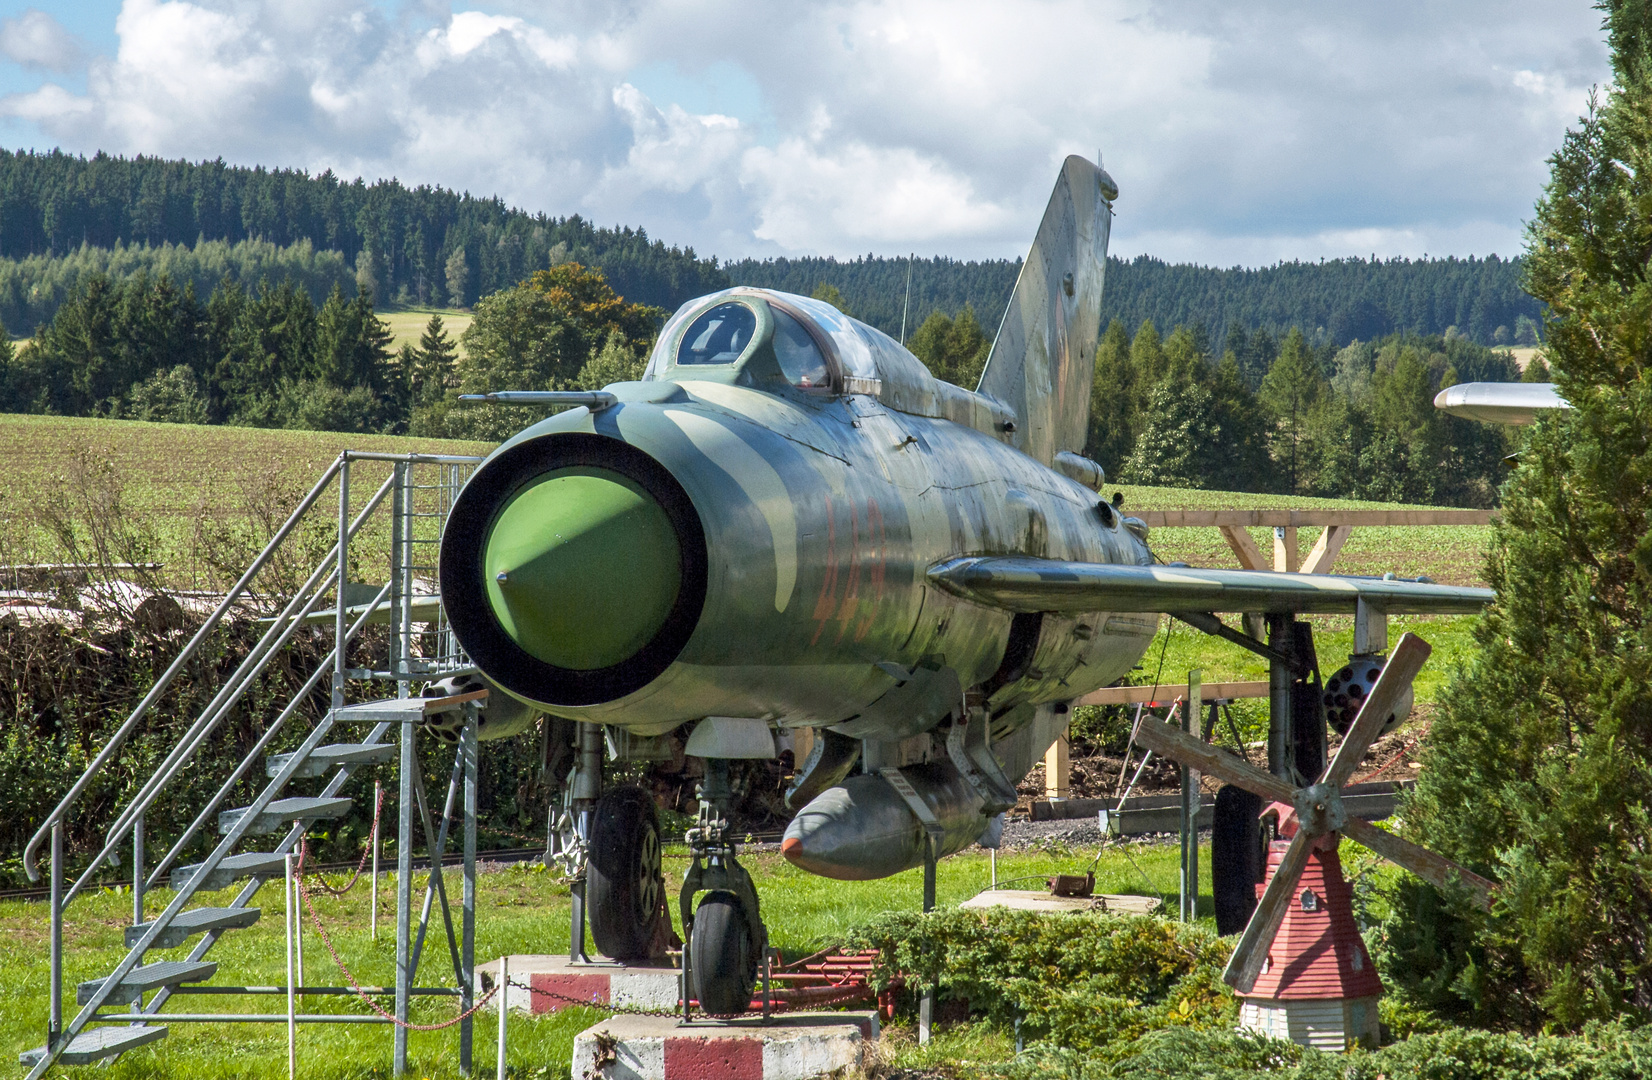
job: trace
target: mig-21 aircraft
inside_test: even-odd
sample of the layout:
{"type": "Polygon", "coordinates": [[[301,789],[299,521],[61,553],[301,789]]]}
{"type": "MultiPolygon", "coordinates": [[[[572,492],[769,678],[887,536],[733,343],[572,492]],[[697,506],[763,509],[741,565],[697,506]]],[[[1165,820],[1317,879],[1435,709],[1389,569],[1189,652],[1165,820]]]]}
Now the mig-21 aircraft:
{"type": "MultiPolygon", "coordinates": [[[[734,288],[685,303],[663,326],[642,379],[591,392],[494,392],[482,400],[569,407],[519,432],[482,462],[456,501],[442,539],[439,588],[452,630],[492,690],[482,737],[512,735],[545,712],[568,768],[558,855],[577,880],[574,953],[583,956],[587,915],[597,949],[615,959],[644,958],[669,931],[654,802],[638,786],[602,786],[603,760],[647,759],[665,735],[687,731],[686,753],[705,760],[698,821],[687,835],[694,857],[679,899],[693,994],[711,1014],[745,1010],[766,941],[756,888],[737,857],[730,762],[775,757],[776,730],[813,728],[812,751],[797,766],[782,852],[797,867],[836,879],[879,879],[986,840],[1016,799],[1016,785],[1065,729],[1070,702],[1129,673],[1168,613],[1270,658],[1274,684],[1269,767],[1280,776],[1316,776],[1325,759],[1326,715],[1305,613],[1344,612],[1376,625],[1385,614],[1478,612],[1491,592],[1406,581],[1165,566],[1154,560],[1147,527],[1100,494],[1106,473],[1084,450],[1115,182],[1095,163],[1067,158],[974,392],[938,380],[896,340],[818,300],[759,288],[734,288]],[[1218,613],[1261,614],[1266,641],[1224,625],[1218,613]]],[[[1263,870],[1255,798],[1219,800],[1217,890],[1248,911],[1263,870]]],[[[1383,637],[1366,633],[1359,681],[1380,668],[1383,637]]]]}

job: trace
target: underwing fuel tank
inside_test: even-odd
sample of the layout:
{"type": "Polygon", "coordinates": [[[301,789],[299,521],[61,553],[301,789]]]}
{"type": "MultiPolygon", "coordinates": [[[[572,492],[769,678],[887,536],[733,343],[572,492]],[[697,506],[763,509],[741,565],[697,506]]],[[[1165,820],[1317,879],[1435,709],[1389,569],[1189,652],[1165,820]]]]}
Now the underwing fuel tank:
{"type": "MultiPolygon", "coordinates": [[[[879,774],[861,774],[825,791],[798,812],[783,835],[782,852],[791,863],[811,873],[840,880],[870,880],[886,877],[924,864],[925,830],[900,793],[879,774]]],[[[933,762],[900,770],[942,828],[943,836],[938,858],[960,851],[980,837],[989,824],[983,800],[954,766],[946,762],[933,762]]]]}

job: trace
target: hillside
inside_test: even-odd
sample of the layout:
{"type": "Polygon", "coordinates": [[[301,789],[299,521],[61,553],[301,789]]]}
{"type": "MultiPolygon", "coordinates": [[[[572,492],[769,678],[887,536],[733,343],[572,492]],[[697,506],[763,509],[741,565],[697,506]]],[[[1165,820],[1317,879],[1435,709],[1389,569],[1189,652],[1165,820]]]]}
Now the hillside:
{"type": "MultiPolygon", "coordinates": [[[[598,267],[626,299],[667,309],[730,284],[750,284],[809,294],[822,282],[836,285],[855,314],[892,335],[900,332],[909,260],[883,257],[746,259],[727,263],[654,239],[640,227],[599,228],[577,215],[560,217],[509,207],[502,200],[391,179],[372,183],[289,168],[235,168],[224,163],[0,151],[0,318],[17,335],[49,320],[73,281],[93,271],[120,277],[146,269],[192,282],[203,297],[226,274],[246,287],[291,278],[319,303],[334,283],[362,283],[382,306],[468,305],[555,262],[570,259],[598,267]]],[[[1250,269],[1176,265],[1144,256],[1110,263],[1104,316],[1122,319],[1132,332],[1145,318],[1162,327],[1203,324],[1218,341],[1233,327],[1279,333],[1299,326],[1310,338],[1338,345],[1392,333],[1443,334],[1451,328],[1481,344],[1520,344],[1523,330],[1535,338],[1542,307],[1522,292],[1520,259],[1344,259],[1250,269]]],[[[912,262],[909,331],[936,309],[951,315],[969,302],[989,330],[996,327],[1019,269],[1019,260],[961,261],[940,256],[912,262]]]]}
{"type": "MultiPolygon", "coordinates": [[[[1424,335],[1444,334],[1450,329],[1482,345],[1509,345],[1538,332],[1543,307],[1521,290],[1522,261],[1502,258],[1380,259],[1347,258],[1317,263],[1288,262],[1256,269],[1175,265],[1143,255],[1130,261],[1109,258],[1103,301],[1103,325],[1118,317],[1132,332],[1147,318],[1162,330],[1179,325],[1204,325],[1218,342],[1235,326],[1248,332],[1263,328],[1277,336],[1296,326],[1312,339],[1340,346],[1400,332],[1424,335]]],[[[747,260],[724,266],[732,282],[808,294],[823,282],[837,287],[853,314],[895,336],[900,331],[909,260],[868,256],[851,260],[824,258],[747,260]]],[[[909,333],[934,309],[953,314],[969,302],[988,330],[996,327],[1020,270],[1020,260],[965,262],[939,258],[912,261],[909,333]]]]}

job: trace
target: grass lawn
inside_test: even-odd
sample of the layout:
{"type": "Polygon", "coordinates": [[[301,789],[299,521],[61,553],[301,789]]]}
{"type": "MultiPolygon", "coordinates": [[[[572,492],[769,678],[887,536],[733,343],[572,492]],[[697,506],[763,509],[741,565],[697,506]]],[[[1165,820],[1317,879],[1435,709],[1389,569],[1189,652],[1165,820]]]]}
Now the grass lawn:
{"type": "MultiPolygon", "coordinates": [[[[167,563],[164,578],[179,588],[211,586],[199,524],[208,519],[246,527],[247,561],[329,464],[345,449],[402,453],[485,454],[490,444],[376,435],[154,423],[0,413],[0,563],[56,562],[67,557],[62,543],[41,515],[42,508],[62,507],[86,541],[88,523],[96,516],[126,551],[115,551],[113,560],[167,563]],[[279,511],[267,525],[258,518],[270,511],[279,511]]],[[[366,462],[353,470],[353,501],[360,506],[388,473],[388,465],[366,462]]]]}
{"type": "Polygon", "coordinates": [[[463,345],[458,343],[460,336],[473,320],[473,314],[466,311],[428,307],[411,307],[378,312],[378,317],[388,325],[394,337],[390,347],[393,352],[398,351],[404,343],[417,347],[431,315],[438,315],[442,318],[447,334],[459,347],[459,356],[465,356],[463,345]]]}
{"type": "MultiPolygon", "coordinates": [[[[834,943],[849,928],[885,910],[920,906],[922,870],[875,882],[834,882],[801,873],[776,854],[756,854],[744,860],[756,876],[773,943],[792,958],[834,943]]],[[[107,1075],[118,1077],[265,1077],[285,1070],[285,1026],[173,1024],[167,1039],[122,1058],[107,1075]]],[[[566,953],[569,933],[569,893],[546,871],[520,865],[479,876],[478,963],[509,953],[566,953]]],[[[8,1058],[43,1043],[48,1006],[48,927],[44,904],[0,902],[0,929],[8,962],[0,971],[0,1049],[8,1058]]],[[[317,897],[318,910],[343,960],[365,985],[393,983],[393,875],[387,874],[380,890],[380,938],[368,939],[368,895],[365,880],[343,899],[317,897]]],[[[66,1015],[72,1016],[75,983],[106,974],[121,957],[121,927],[130,921],[130,894],[110,891],[84,898],[70,909],[65,938],[66,1015]]],[[[299,1076],[309,1079],[389,1075],[392,1032],[384,1026],[313,1025],[299,1029],[299,1076]]],[[[216,982],[223,985],[282,985],[286,979],[279,885],[268,885],[260,895],[266,915],[254,928],[228,933],[208,957],[221,965],[216,982]]],[[[538,1018],[511,1017],[508,1042],[510,1071],[518,1077],[566,1078],[575,1034],[607,1015],[593,1008],[538,1018]]],[[[1096,865],[1098,891],[1158,895],[1175,911],[1177,870],[1175,846],[1107,848],[1096,865]]],[[[886,1041],[886,1057],[913,1068],[928,1062],[1001,1061],[1013,1054],[1013,1038],[971,1023],[947,1031],[929,1048],[918,1048],[910,1033],[896,1024],[886,1041]]],[[[987,853],[976,849],[942,861],[937,888],[941,904],[957,904],[990,884],[987,853]]],[[[1005,854],[999,860],[1000,879],[1085,869],[1097,850],[1055,849],[1005,854]]],[[[458,1076],[456,1031],[411,1035],[412,1076],[458,1076]]],[[[174,997],[171,1011],[284,1011],[284,998],[212,997],[174,997]]],[[[340,986],[343,981],[311,927],[306,934],[307,984],[340,986]]],[[[426,948],[422,984],[451,984],[451,966],[437,920],[426,948]]],[[[495,1019],[485,1013],[477,1019],[475,1062],[479,1075],[493,1074],[495,1019]]],[[[304,1011],[369,1013],[355,998],[310,998],[304,1011]]],[[[454,1015],[451,1000],[419,1001],[415,1019],[429,1024],[454,1015]]],[[[673,902],[686,862],[668,855],[668,886],[673,902]]],[[[183,958],[188,947],[149,954],[148,960],[183,958]]],[[[168,902],[170,892],[151,894],[151,912],[168,902]]],[[[1207,871],[1200,910],[1211,911],[1207,871]]],[[[199,902],[228,902],[230,890],[199,902]]]]}

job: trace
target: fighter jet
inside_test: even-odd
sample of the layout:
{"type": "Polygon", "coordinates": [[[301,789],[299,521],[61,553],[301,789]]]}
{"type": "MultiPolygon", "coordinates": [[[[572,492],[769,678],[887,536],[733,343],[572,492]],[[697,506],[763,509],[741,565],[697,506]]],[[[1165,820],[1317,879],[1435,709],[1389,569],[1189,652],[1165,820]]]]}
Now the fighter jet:
{"type": "MultiPolygon", "coordinates": [[[[589,393],[498,392],[478,399],[568,407],[514,435],[482,462],[456,501],[441,541],[440,592],[452,630],[495,694],[484,733],[507,735],[541,712],[568,769],[557,854],[576,881],[574,952],[583,956],[587,911],[596,948],[613,958],[635,959],[658,947],[666,912],[655,807],[637,786],[602,786],[603,761],[650,756],[661,737],[686,731],[686,753],[705,759],[691,865],[679,899],[692,989],[708,1013],[745,1010],[766,940],[756,887],[740,863],[730,822],[735,760],[774,758],[777,732],[812,731],[812,751],[798,764],[782,851],[799,868],[838,879],[882,878],[986,840],[1016,798],[1015,786],[1065,728],[1071,702],[1130,673],[1168,612],[1270,658],[1277,687],[1269,763],[1281,775],[1317,775],[1324,760],[1325,717],[1304,612],[1477,612],[1491,592],[1393,580],[1162,566],[1152,555],[1148,528],[1102,495],[1104,467],[1083,457],[1115,183],[1096,163],[1066,159],[974,392],[938,380],[896,340],[818,300],[759,288],[730,288],[684,304],[663,326],[642,378],[589,393]],[[1266,643],[1223,624],[1223,611],[1266,616],[1266,643]]],[[[1231,801],[1243,870],[1218,887],[1254,903],[1257,805],[1231,801]]]]}

